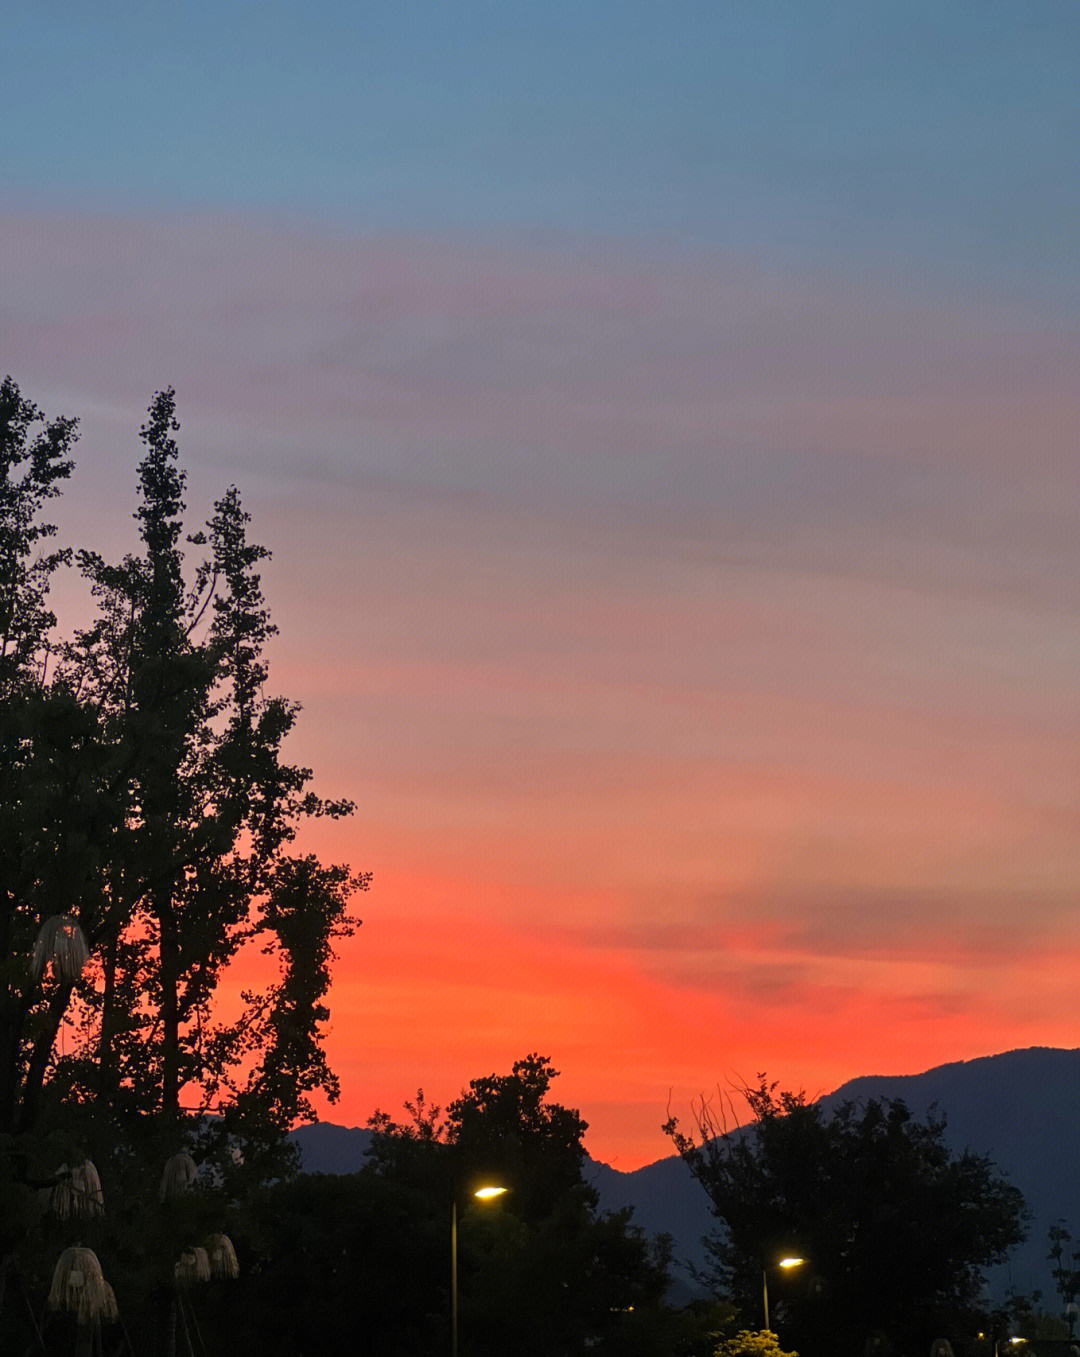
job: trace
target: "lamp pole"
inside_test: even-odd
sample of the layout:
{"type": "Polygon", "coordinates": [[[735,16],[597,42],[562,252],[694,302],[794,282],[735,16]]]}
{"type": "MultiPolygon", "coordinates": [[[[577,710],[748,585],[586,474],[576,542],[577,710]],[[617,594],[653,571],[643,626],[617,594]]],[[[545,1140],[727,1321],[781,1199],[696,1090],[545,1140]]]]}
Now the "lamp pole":
{"type": "MultiPolygon", "coordinates": [[[[452,1357],[458,1357],[458,1222],[457,1199],[456,1194],[452,1204],[451,1249],[451,1343],[452,1357]]],[[[485,1186],[474,1191],[472,1195],[483,1202],[502,1195],[508,1190],[504,1187],[496,1186],[485,1186]]]]}
{"type": "MultiPolygon", "coordinates": [[[[768,1264],[764,1263],[762,1270],[764,1325],[766,1331],[771,1331],[769,1311],[768,1286],[768,1264]]],[[[789,1269],[801,1266],[805,1261],[802,1257],[787,1256],[780,1259],[776,1265],[780,1268],[789,1269]]]]}
{"type": "Polygon", "coordinates": [[[457,1251],[457,1203],[456,1196],[452,1206],[451,1259],[451,1272],[452,1276],[451,1295],[452,1357],[458,1357],[458,1274],[457,1251]]]}

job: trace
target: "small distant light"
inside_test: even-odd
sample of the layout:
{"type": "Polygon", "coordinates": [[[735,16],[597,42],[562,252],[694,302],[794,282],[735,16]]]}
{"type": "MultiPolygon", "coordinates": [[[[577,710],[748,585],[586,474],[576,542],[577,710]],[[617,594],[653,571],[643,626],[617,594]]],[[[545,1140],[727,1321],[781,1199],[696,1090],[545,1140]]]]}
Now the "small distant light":
{"type": "Polygon", "coordinates": [[[497,1197],[506,1193],[507,1189],[501,1186],[485,1186],[475,1191],[474,1195],[479,1199],[485,1200],[497,1197]]]}

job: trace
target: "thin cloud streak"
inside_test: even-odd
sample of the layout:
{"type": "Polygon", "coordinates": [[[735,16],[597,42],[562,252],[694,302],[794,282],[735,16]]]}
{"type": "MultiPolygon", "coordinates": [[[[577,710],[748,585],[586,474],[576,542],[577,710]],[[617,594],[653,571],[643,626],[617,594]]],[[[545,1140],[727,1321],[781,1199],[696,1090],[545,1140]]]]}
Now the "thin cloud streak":
{"type": "Polygon", "coordinates": [[[170,223],[7,215],[1,221],[8,342],[29,366],[63,370],[73,391],[81,384],[137,409],[165,366],[186,395],[193,419],[224,449],[241,439],[263,471],[302,471],[350,487],[385,484],[510,498],[517,504],[605,500],[628,507],[716,512],[721,527],[786,537],[796,510],[809,530],[842,505],[848,529],[943,528],[952,514],[962,541],[994,503],[1048,510],[1045,479],[1005,488],[993,482],[1021,452],[1041,467],[1069,475],[1078,415],[1070,396],[1076,333],[973,305],[969,309],[768,271],[737,255],[615,249],[605,253],[475,249],[422,239],[358,240],[195,216],[170,223]]]}

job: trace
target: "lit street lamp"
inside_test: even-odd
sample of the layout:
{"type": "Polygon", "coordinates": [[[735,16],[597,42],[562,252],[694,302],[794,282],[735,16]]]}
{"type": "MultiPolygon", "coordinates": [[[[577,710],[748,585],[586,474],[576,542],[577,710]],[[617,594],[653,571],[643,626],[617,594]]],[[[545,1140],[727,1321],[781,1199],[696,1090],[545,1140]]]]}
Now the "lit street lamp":
{"type": "MultiPolygon", "coordinates": [[[[770,1324],[768,1290],[768,1266],[762,1268],[764,1320],[764,1329],[770,1331],[770,1324]]],[[[786,1270],[801,1266],[805,1261],[802,1257],[786,1256],[777,1261],[776,1266],[786,1270]]]]}
{"type": "MultiPolygon", "coordinates": [[[[451,1262],[451,1309],[452,1331],[452,1357],[458,1357],[458,1297],[457,1200],[455,1196],[452,1207],[451,1262]]],[[[475,1190],[472,1195],[482,1201],[488,1201],[506,1193],[507,1187],[488,1185],[475,1190]]]]}

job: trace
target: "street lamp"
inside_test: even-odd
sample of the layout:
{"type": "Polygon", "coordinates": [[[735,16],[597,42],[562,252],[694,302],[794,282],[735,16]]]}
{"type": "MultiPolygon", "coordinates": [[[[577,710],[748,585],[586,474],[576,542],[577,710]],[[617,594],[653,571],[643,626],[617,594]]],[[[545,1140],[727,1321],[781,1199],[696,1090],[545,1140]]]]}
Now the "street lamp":
{"type": "MultiPolygon", "coordinates": [[[[457,1200],[455,1195],[452,1208],[451,1259],[451,1309],[452,1331],[452,1357],[458,1357],[458,1293],[457,1200]]],[[[479,1200],[488,1201],[505,1194],[508,1189],[502,1186],[488,1185],[475,1190],[472,1195],[479,1200]]]]}
{"type": "MultiPolygon", "coordinates": [[[[770,1331],[770,1324],[768,1290],[768,1266],[764,1265],[762,1271],[764,1322],[765,1330],[770,1331]]],[[[786,1256],[777,1261],[776,1267],[787,1270],[801,1266],[806,1261],[802,1258],[795,1256],[786,1256]]]]}

